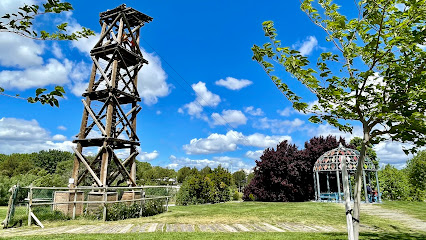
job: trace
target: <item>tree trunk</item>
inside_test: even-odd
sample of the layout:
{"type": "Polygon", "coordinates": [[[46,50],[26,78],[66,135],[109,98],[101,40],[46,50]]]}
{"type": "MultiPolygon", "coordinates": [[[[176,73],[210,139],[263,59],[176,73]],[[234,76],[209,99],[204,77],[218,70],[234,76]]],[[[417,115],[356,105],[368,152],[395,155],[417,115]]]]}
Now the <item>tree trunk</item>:
{"type": "Polygon", "coordinates": [[[356,172],[355,176],[354,203],[353,221],[354,235],[355,240],[359,240],[360,213],[361,194],[362,180],[362,176],[363,168],[366,152],[366,146],[370,139],[370,135],[369,130],[367,130],[364,126],[364,138],[361,144],[361,147],[360,158],[359,158],[356,172]]]}

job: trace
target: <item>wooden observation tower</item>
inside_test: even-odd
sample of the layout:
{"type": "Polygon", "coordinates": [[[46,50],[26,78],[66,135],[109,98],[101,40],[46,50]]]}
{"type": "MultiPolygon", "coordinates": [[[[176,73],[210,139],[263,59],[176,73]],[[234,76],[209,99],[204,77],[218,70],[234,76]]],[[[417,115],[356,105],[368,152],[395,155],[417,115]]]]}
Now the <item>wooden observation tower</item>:
{"type": "Polygon", "coordinates": [[[104,186],[118,185],[125,181],[132,186],[136,186],[136,169],[135,158],[138,153],[136,147],[140,145],[136,130],[136,117],[141,108],[137,103],[141,100],[137,88],[138,72],[147,61],[143,57],[139,45],[140,28],[152,20],[152,18],[123,4],[117,8],[100,13],[100,22],[102,30],[99,40],[90,52],[93,64],[88,87],[83,96],[86,98],[82,100],[84,107],[80,131],[75,142],[78,148],[74,148],[75,156],[71,185],[76,186],[81,185],[85,178],[93,179],[92,183],[100,187],[104,186]],[[94,159],[90,160],[84,156],[83,150],[88,147],[98,147],[98,151],[94,159]],[[116,155],[119,150],[121,154],[125,153],[127,157],[123,161],[116,155]],[[85,166],[80,168],[81,164],[85,166]]]}

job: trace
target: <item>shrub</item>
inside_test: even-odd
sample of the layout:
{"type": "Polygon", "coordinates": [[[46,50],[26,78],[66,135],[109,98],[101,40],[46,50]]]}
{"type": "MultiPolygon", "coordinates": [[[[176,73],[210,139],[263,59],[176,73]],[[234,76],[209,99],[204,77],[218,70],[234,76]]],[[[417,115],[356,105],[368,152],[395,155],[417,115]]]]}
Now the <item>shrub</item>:
{"type": "Polygon", "coordinates": [[[212,173],[205,172],[207,175],[199,173],[190,176],[186,178],[179,191],[177,195],[176,204],[181,205],[199,204],[212,203],[225,202],[231,200],[231,192],[230,187],[232,184],[232,175],[225,169],[219,166],[210,172],[212,173]]]}
{"type": "Polygon", "coordinates": [[[234,201],[237,201],[241,199],[242,198],[242,194],[237,191],[234,191],[234,193],[232,197],[234,201]]]}

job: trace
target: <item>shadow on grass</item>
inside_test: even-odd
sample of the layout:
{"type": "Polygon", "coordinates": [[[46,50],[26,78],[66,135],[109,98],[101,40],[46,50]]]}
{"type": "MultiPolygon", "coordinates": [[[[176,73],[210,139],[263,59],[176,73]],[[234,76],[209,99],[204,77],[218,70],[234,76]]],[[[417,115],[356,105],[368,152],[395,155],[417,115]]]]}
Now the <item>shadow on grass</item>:
{"type": "Polygon", "coordinates": [[[421,240],[419,239],[425,240],[426,238],[426,232],[424,233],[418,233],[420,232],[412,233],[403,232],[391,233],[387,233],[382,232],[378,233],[360,233],[361,239],[384,240],[411,240],[421,240]]]}

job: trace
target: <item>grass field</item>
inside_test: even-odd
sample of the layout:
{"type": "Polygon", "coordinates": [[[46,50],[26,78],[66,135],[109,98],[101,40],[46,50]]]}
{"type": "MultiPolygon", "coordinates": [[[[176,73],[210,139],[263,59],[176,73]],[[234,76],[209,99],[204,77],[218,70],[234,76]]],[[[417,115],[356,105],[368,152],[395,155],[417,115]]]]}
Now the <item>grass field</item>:
{"type": "MultiPolygon", "coordinates": [[[[109,224],[121,224],[126,223],[139,224],[147,222],[167,223],[171,224],[176,223],[201,224],[218,223],[251,223],[264,222],[273,223],[284,222],[333,226],[338,229],[342,229],[342,232],[330,233],[301,233],[293,232],[277,233],[271,232],[259,233],[255,232],[241,233],[214,233],[200,232],[186,233],[182,232],[172,233],[141,233],[113,234],[80,234],[76,235],[68,234],[25,237],[24,239],[115,239],[125,240],[143,237],[143,239],[172,239],[176,240],[207,239],[248,239],[252,240],[261,239],[348,239],[344,231],[346,222],[343,205],[332,203],[316,203],[312,202],[294,203],[231,202],[211,205],[179,206],[169,207],[169,212],[154,216],[113,222],[109,224]]],[[[361,223],[376,231],[362,233],[361,239],[426,239],[426,233],[411,231],[396,221],[389,221],[372,215],[362,214],[361,223]]],[[[47,227],[51,227],[71,225],[102,224],[104,222],[86,219],[75,219],[77,220],[42,222],[47,227]]],[[[424,208],[423,203],[414,203],[410,205],[400,204],[404,206],[410,206],[407,211],[412,211],[417,208],[424,208]]],[[[383,207],[399,209],[399,205],[386,202],[383,207]]],[[[0,207],[0,220],[4,219],[6,212],[6,207],[0,207]]],[[[26,212],[23,207],[18,212],[26,212]]],[[[24,237],[18,237],[14,239],[21,239],[24,237]]]]}
{"type": "Polygon", "coordinates": [[[398,210],[402,211],[407,214],[420,219],[424,221],[426,221],[426,202],[418,202],[398,201],[384,201],[384,202],[381,206],[384,208],[398,210]]]}

